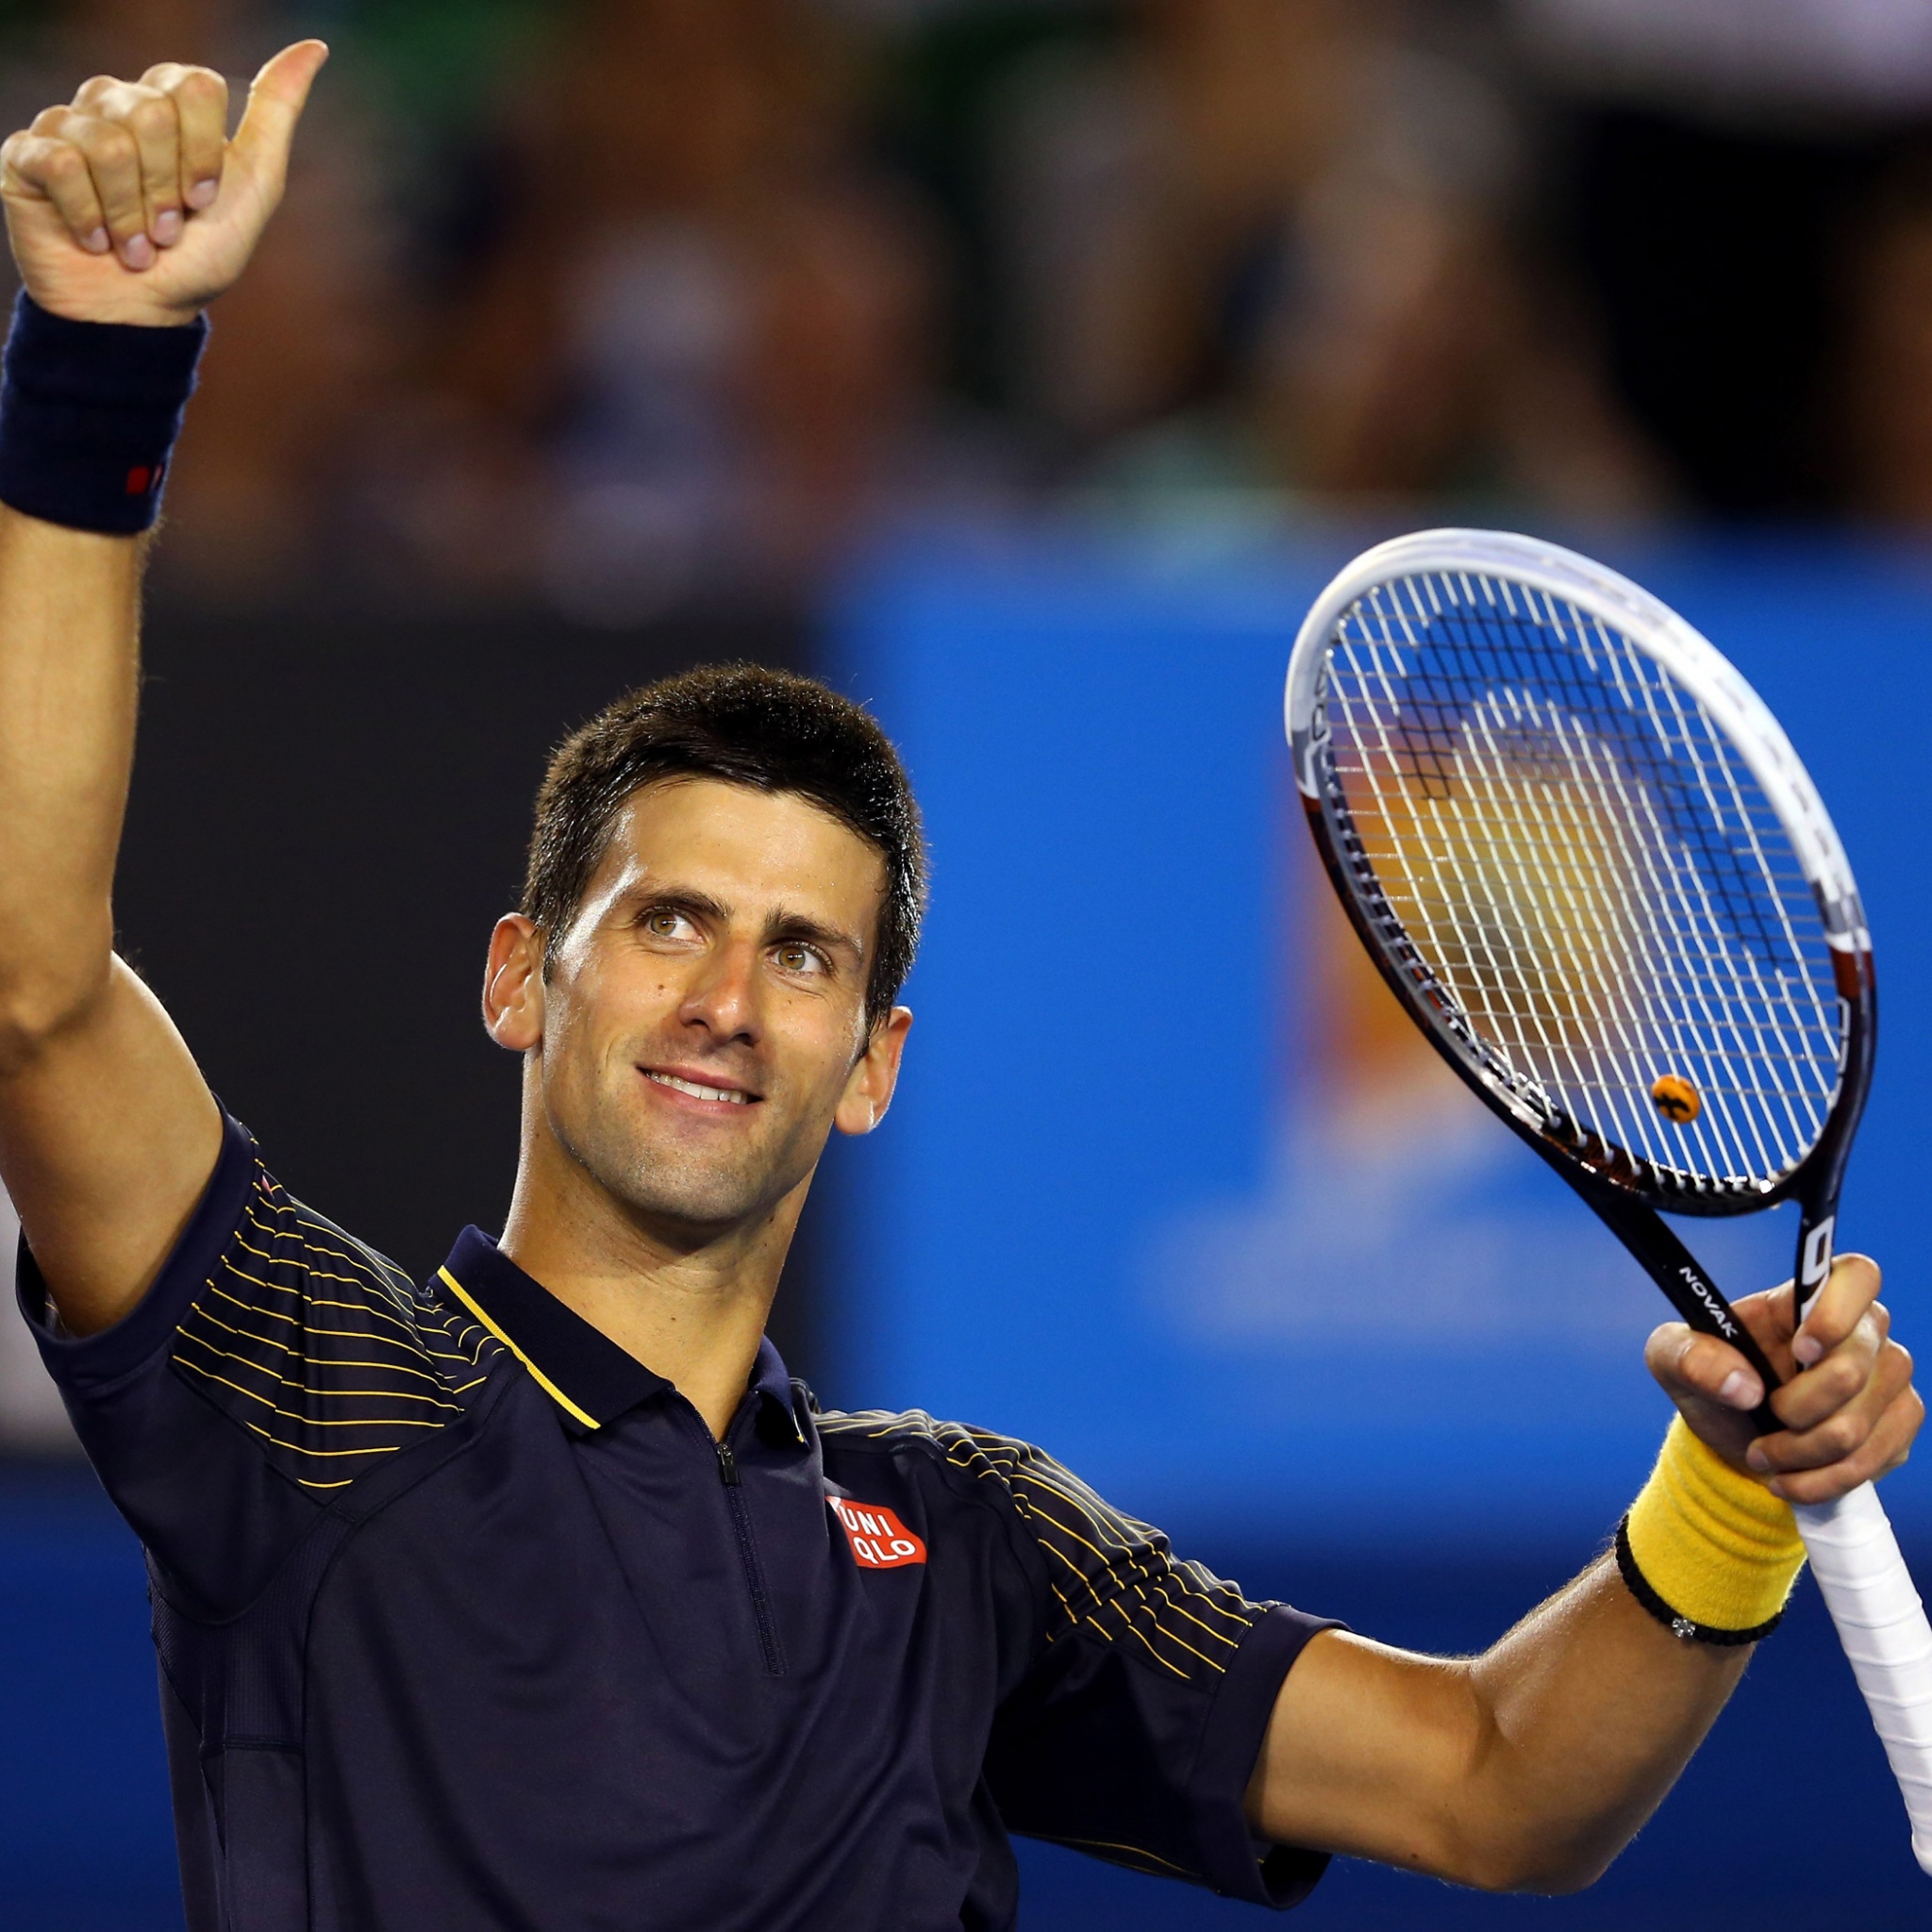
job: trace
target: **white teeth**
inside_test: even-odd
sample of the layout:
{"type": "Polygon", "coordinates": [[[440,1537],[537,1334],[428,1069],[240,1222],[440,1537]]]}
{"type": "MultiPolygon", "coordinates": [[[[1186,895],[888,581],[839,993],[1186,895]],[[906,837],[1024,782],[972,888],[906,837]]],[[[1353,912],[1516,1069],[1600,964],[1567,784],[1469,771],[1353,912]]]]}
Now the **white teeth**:
{"type": "Polygon", "coordinates": [[[726,1102],[741,1105],[748,1104],[751,1096],[743,1091],[714,1088],[664,1073],[648,1072],[646,1076],[656,1082],[703,1100],[726,1102]]]}

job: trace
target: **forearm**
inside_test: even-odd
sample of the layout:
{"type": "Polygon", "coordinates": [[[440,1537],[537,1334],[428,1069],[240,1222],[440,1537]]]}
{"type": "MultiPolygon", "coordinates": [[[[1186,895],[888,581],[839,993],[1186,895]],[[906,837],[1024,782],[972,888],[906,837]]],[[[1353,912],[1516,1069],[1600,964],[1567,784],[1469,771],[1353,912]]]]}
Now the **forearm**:
{"type": "Polygon", "coordinates": [[[112,938],[111,884],[129,776],[136,707],[138,609],[144,540],[57,526],[0,505],[0,1075],[106,983],[112,938]]]}
{"type": "Polygon", "coordinates": [[[1277,1702],[1249,1793],[1249,1816],[1267,1839],[1373,1859],[1486,1890],[1563,1890],[1590,1883],[1648,1816],[1678,1774],[1741,1674],[1744,1651],[1679,1641],[1637,1603],[1608,1560],[1593,1565],[1476,1659],[1421,1657],[1337,1632],[1314,1639],[1290,1675],[1277,1702]]]}
{"type": "Polygon", "coordinates": [[[112,929],[109,895],[129,774],[136,701],[138,609],[142,554],[207,329],[197,315],[162,312],[145,325],[96,320],[99,301],[62,310],[46,307],[30,273],[0,360],[0,1076],[30,1062],[42,1044],[85,1011],[108,982],[112,929]]]}
{"type": "MultiPolygon", "coordinates": [[[[1670,1428],[1651,1476],[1620,1526],[1615,1549],[1476,1659],[1436,1661],[1339,1636],[1315,1640],[1279,1695],[1251,1796],[1251,1813],[1273,1837],[1395,1861],[1470,1884],[1501,1889],[1564,1890],[1591,1882],[1656,1807],[1735,1686],[1752,1645],[1776,1624],[1805,1554],[1788,1504],[1694,1434],[1680,1417],[1670,1428]]],[[[1841,1354],[1827,1378],[1882,1398],[1886,1381],[1856,1349],[1841,1354]]],[[[1786,1401],[1821,1394],[1816,1383],[1778,1394],[1786,1401]]],[[[1756,1384],[1732,1390],[1732,1399],[1756,1407],[1756,1384]]]]}

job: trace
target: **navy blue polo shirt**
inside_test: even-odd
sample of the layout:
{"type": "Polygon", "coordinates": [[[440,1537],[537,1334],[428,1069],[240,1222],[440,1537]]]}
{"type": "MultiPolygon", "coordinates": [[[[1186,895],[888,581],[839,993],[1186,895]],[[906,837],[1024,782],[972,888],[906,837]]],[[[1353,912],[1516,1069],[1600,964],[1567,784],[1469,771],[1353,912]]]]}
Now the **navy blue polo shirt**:
{"type": "Polygon", "coordinates": [[[64,1339],[26,1255],[22,1299],[91,1457],[146,1551],[188,1921],[193,1932],[945,1932],[1012,1925],[1018,1902],[1010,1830],[1275,1907],[1305,1896],[1324,1860],[1251,1839],[1241,1802],[1280,1682],[1320,1621],[1245,1599],[1027,1444],[918,1414],[821,1413],[767,1343],[722,1442],[687,1401],[469,1230],[426,1288],[285,1192],[232,1122],[214,1178],[175,1253],[143,1301],[113,1329],[64,1339]]]}

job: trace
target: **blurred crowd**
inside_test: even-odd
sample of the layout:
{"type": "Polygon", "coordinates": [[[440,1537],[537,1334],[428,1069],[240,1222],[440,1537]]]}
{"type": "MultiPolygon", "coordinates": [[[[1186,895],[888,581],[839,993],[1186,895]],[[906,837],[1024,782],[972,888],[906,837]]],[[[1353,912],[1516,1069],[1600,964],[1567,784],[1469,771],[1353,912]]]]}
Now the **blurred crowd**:
{"type": "Polygon", "coordinates": [[[693,601],[791,599],[880,519],[1090,499],[1157,509],[1239,495],[1306,511],[1431,504],[1567,525],[1651,517],[1932,520],[1932,9],[1914,0],[7,0],[0,9],[0,108],[12,125],[91,74],[191,58],[242,75],[285,36],[318,31],[337,48],[304,132],[289,202],[246,280],[225,299],[173,488],[166,570],[197,594],[247,602],[328,582],[423,599],[540,598],[584,621],[629,625],[693,601]]]}

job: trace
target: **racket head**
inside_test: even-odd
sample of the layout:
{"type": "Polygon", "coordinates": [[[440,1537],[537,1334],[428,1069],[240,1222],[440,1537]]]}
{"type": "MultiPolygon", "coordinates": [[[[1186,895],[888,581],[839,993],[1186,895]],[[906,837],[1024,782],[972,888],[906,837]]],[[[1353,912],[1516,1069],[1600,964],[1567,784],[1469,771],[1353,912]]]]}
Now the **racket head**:
{"type": "Polygon", "coordinates": [[[1406,536],[1357,557],[1318,597],[1296,641],[1286,689],[1286,720],[1298,786],[1325,867],[1364,943],[1418,1025],[1472,1088],[1574,1181],[1674,1213],[1747,1212],[1796,1194],[1828,1213],[1870,1076],[1876,1024],[1871,941],[1848,860],[1817,791],[1778,723],[1733,665],[1668,607],[1617,573],[1563,547],[1508,533],[1450,528],[1406,536]]]}

